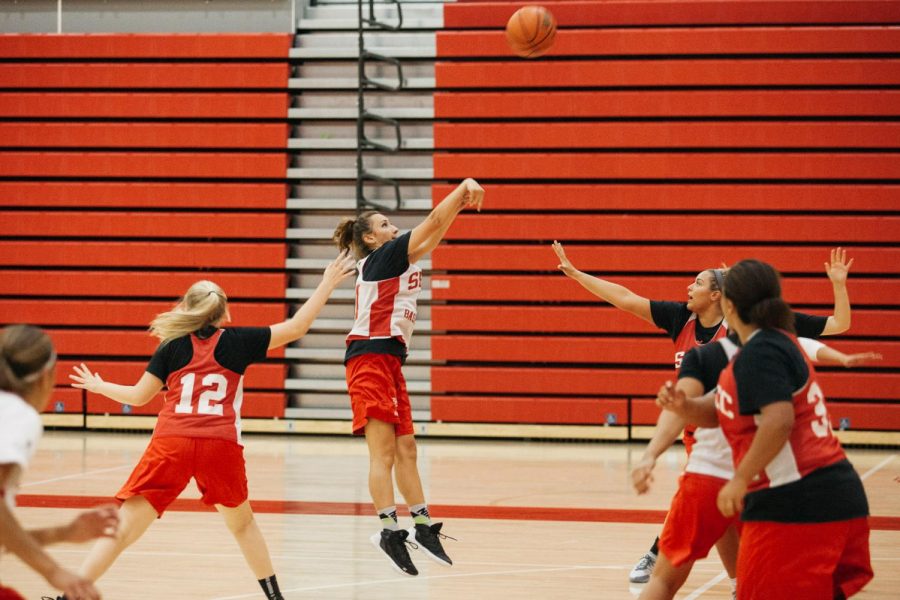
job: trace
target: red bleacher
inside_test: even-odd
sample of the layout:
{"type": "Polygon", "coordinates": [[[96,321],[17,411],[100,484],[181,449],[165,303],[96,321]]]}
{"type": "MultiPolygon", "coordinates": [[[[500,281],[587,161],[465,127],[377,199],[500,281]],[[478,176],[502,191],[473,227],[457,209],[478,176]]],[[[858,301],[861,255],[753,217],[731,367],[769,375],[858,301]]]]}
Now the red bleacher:
{"type": "MultiPolygon", "coordinates": [[[[672,377],[672,342],[651,325],[606,305],[558,272],[550,242],[560,240],[577,267],[623,284],[652,299],[682,300],[697,271],[753,256],[772,262],[784,272],[784,295],[799,311],[828,315],[833,293],[822,267],[831,247],[845,245],[854,261],[848,287],[854,313],[849,333],[826,341],[845,352],[878,351],[885,359],[862,370],[820,369],[835,427],[900,431],[900,304],[897,300],[900,239],[898,135],[893,121],[900,112],[900,71],[896,57],[900,39],[900,3],[883,1],[771,0],[704,0],[577,2],[564,0],[547,4],[560,25],[554,45],[544,58],[526,61],[513,56],[506,44],[503,26],[522,2],[457,2],[445,6],[445,28],[437,37],[434,168],[436,179],[479,178],[488,190],[482,214],[461,214],[433,257],[432,358],[445,363],[432,369],[432,415],[435,420],[539,423],[652,424],[658,412],[651,399],[662,382],[672,377]]],[[[440,200],[451,186],[436,183],[432,196],[440,200]]]]}
{"type": "MultiPolygon", "coordinates": [[[[266,325],[284,319],[286,308],[285,186],[287,123],[290,34],[72,34],[68,35],[0,35],[0,89],[0,137],[5,141],[0,156],[0,323],[31,322],[48,328],[61,357],[52,411],[124,414],[156,414],[160,399],[134,409],[66,387],[71,365],[84,360],[110,380],[131,383],[139,379],[157,342],[146,330],[154,315],[169,309],[190,284],[202,278],[217,281],[229,295],[235,325],[266,325]]],[[[283,352],[276,352],[276,360],[247,370],[244,416],[283,416],[285,405],[283,352]]]]}

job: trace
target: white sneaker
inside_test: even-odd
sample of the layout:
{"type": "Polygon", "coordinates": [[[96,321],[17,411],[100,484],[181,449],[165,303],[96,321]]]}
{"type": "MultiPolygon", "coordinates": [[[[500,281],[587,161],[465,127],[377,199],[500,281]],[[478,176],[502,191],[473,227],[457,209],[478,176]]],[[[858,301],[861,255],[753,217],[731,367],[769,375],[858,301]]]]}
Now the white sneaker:
{"type": "Polygon", "coordinates": [[[648,552],[638,561],[629,574],[629,581],[632,583],[645,583],[649,581],[652,572],[657,560],[657,556],[649,552],[648,552]]]}

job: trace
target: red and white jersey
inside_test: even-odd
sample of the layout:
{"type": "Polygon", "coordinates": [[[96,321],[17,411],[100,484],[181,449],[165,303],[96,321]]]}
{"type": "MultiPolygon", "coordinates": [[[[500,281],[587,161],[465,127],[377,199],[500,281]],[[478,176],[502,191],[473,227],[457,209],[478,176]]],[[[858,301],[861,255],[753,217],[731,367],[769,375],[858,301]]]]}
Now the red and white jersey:
{"type": "MultiPolygon", "coordinates": [[[[704,344],[697,341],[696,336],[697,315],[692,313],[674,342],[675,349],[674,362],[676,377],[680,369],[683,358],[686,353],[693,348],[704,344]]],[[[682,440],[689,458],[696,442],[695,433],[696,427],[689,425],[685,428],[682,440]]],[[[715,333],[708,343],[714,342],[727,336],[728,333],[726,321],[723,319],[715,333]]]]}
{"type": "Polygon", "coordinates": [[[362,275],[364,265],[369,256],[357,262],[358,275],[356,283],[355,321],[346,341],[397,338],[409,349],[416,319],[417,299],[422,288],[422,269],[413,263],[399,276],[377,281],[364,281],[362,275]]]}
{"type": "MultiPolygon", "coordinates": [[[[697,341],[696,336],[696,326],[698,321],[696,313],[691,315],[674,342],[675,349],[674,362],[674,366],[677,373],[680,369],[683,358],[686,353],[693,348],[704,344],[697,341]]],[[[723,319],[718,328],[707,344],[726,337],[728,333],[727,322],[723,319]]]]}
{"type": "Polygon", "coordinates": [[[230,370],[218,363],[213,355],[224,330],[220,330],[205,340],[193,335],[189,336],[193,349],[192,358],[187,365],[170,373],[166,380],[167,390],[154,432],[155,437],[175,436],[225,439],[241,444],[241,425],[240,412],[243,399],[243,375],[230,370]]]}
{"type": "MultiPolygon", "coordinates": [[[[808,380],[791,396],[795,418],[789,439],[776,456],[750,484],[748,491],[780,486],[799,480],[811,472],[846,458],[838,440],[833,434],[822,390],[818,383],[815,369],[795,338],[778,331],[798,347],[809,374],[808,380]]],[[[740,464],[750,447],[758,427],[759,414],[741,415],[739,411],[740,399],[734,373],[735,364],[748,352],[746,346],[728,365],[720,376],[715,402],[720,425],[732,449],[735,465],[740,464]]],[[[757,332],[748,342],[748,348],[754,337],[762,332],[757,332]]]]}
{"type": "MultiPolygon", "coordinates": [[[[694,429],[693,434],[694,439],[685,469],[686,472],[702,474],[729,480],[734,476],[734,461],[731,447],[723,432],[721,427],[700,427],[694,429]]],[[[716,340],[730,361],[739,350],[738,346],[726,337],[716,340]]]]}

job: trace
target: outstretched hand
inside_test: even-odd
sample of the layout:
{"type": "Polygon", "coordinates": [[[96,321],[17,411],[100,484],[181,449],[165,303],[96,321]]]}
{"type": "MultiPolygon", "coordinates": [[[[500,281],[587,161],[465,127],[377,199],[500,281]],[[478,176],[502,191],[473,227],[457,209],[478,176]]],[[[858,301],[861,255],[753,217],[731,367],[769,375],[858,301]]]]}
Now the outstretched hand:
{"type": "Polygon", "coordinates": [[[65,541],[75,543],[82,543],[100,537],[114,537],[117,531],[119,523],[118,508],[110,504],[97,507],[79,514],[66,528],[65,535],[65,541]]]}
{"type": "Polygon", "coordinates": [[[562,244],[555,240],[552,245],[552,247],[558,258],[559,263],[557,268],[563,272],[566,275],[573,278],[579,271],[571,262],[567,257],[562,244]]]}
{"type": "Polygon", "coordinates": [[[845,284],[847,280],[849,271],[853,263],[853,259],[847,260],[845,249],[839,247],[831,250],[830,257],[830,261],[824,263],[825,271],[829,279],[835,284],[845,284]]]}
{"type": "Polygon", "coordinates": [[[687,398],[683,390],[676,390],[672,381],[668,381],[659,389],[656,400],[656,405],[663,409],[671,411],[677,414],[682,414],[686,406],[687,398]]]}
{"type": "Polygon", "coordinates": [[[468,178],[463,181],[461,185],[463,188],[463,202],[465,207],[474,207],[479,212],[481,210],[485,193],[483,188],[474,179],[468,178]]]}
{"type": "Polygon", "coordinates": [[[883,356],[879,353],[873,352],[866,352],[854,354],[844,356],[841,361],[842,366],[850,368],[851,367],[860,366],[871,362],[883,360],[883,356]]]}
{"type": "Polygon", "coordinates": [[[79,365],[73,365],[74,374],[69,374],[69,378],[73,381],[70,385],[75,388],[84,389],[90,392],[97,393],[99,386],[105,382],[98,373],[93,373],[84,362],[79,365]]]}
{"type": "Polygon", "coordinates": [[[353,256],[351,256],[349,250],[344,249],[326,268],[322,279],[336,286],[356,271],[356,262],[353,256]]]}

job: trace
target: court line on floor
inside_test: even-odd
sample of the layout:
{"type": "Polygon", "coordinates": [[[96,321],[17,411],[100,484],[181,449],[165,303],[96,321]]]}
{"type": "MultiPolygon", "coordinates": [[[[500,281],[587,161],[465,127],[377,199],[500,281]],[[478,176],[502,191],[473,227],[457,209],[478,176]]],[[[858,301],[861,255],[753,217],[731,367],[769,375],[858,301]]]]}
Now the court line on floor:
{"type": "Polygon", "coordinates": [[[695,590],[683,600],[694,600],[727,577],[727,572],[723,570],[717,575],[711,579],[706,583],[695,590]]]}
{"type": "Polygon", "coordinates": [[[133,468],[133,464],[119,466],[71,474],[54,478],[36,481],[27,482],[19,486],[20,489],[59,481],[79,478],[85,476],[133,468]]]}
{"type": "MultiPolygon", "coordinates": [[[[597,523],[662,524],[666,511],[643,509],[618,509],[547,507],[464,505],[447,505],[433,504],[429,506],[431,513],[449,519],[457,518],[463,519],[597,523]]],[[[309,515],[322,516],[371,516],[371,504],[352,502],[325,502],[262,500],[250,500],[254,512],[260,514],[309,515]]],[[[20,494],[17,498],[18,508],[89,508],[109,502],[113,499],[109,496],[20,494]]],[[[203,504],[199,499],[177,499],[167,510],[171,512],[215,512],[214,508],[203,504]]],[[[876,516],[870,516],[870,529],[875,530],[900,530],[900,516],[876,516]]]]}
{"type": "Polygon", "coordinates": [[[894,454],[887,457],[875,466],[870,469],[860,476],[861,480],[865,480],[870,476],[881,469],[895,459],[897,455],[894,454]]]}
{"type": "MultiPolygon", "coordinates": [[[[270,555],[273,560],[286,561],[294,560],[313,561],[334,561],[335,557],[339,555],[340,560],[350,562],[376,562],[383,565],[384,558],[373,552],[371,558],[347,557],[346,553],[338,553],[334,552],[326,556],[317,551],[309,554],[301,553],[274,553],[270,555]]],[[[226,553],[196,552],[148,551],[128,549],[127,554],[131,556],[162,557],[243,559],[243,555],[238,552],[226,553]]],[[[535,568],[547,568],[547,564],[504,562],[464,561],[463,566],[516,567],[528,569],[535,568]]],[[[561,565],[557,568],[574,569],[590,569],[621,570],[630,569],[632,565],[561,565]]],[[[54,554],[86,555],[90,552],[90,548],[54,548],[54,554]]]]}
{"type": "MultiPolygon", "coordinates": [[[[529,569],[482,572],[476,573],[466,573],[439,575],[431,575],[412,577],[398,577],[387,579],[349,582],[316,586],[301,587],[281,590],[285,593],[299,593],[330,589],[334,589],[389,584],[411,584],[416,582],[455,578],[529,574],[533,573],[599,569],[609,568],[601,566],[569,566],[565,567],[553,567],[529,569]]],[[[213,600],[237,600],[248,598],[258,597],[258,592],[239,595],[213,598],[213,600]]]]}

